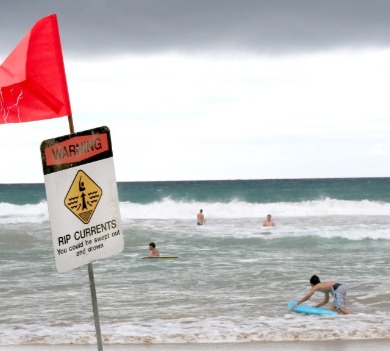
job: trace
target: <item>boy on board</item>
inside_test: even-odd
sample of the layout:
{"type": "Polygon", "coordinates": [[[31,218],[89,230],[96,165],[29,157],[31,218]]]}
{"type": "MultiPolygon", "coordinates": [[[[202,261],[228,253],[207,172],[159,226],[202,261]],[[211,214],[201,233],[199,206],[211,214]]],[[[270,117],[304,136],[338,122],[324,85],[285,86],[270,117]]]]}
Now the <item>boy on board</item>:
{"type": "Polygon", "coordinates": [[[300,304],[310,299],[312,295],[316,292],[321,292],[325,294],[324,300],[320,303],[314,307],[319,307],[326,304],[329,300],[329,292],[334,298],[334,305],[332,306],[332,310],[342,314],[350,314],[351,312],[346,309],[346,295],[347,291],[344,285],[334,281],[320,282],[318,275],[313,275],[310,280],[310,283],[312,287],[310,291],[293,306],[292,309],[293,310],[300,304]]]}
{"type": "Polygon", "coordinates": [[[159,252],[156,248],[156,246],[154,242],[151,242],[149,245],[149,249],[151,252],[149,255],[149,257],[158,257],[160,256],[159,252]]]}

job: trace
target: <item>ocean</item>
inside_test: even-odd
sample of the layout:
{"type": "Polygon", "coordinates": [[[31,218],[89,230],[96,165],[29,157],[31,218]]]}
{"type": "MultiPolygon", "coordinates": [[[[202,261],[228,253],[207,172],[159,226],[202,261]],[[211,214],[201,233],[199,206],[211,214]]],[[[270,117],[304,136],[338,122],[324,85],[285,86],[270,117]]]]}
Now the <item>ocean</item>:
{"type": "MultiPolygon", "coordinates": [[[[390,339],[390,178],[357,178],[351,179],[252,180],[160,182],[119,182],[118,188],[125,245],[123,253],[93,263],[103,341],[105,345],[199,343],[236,343],[260,341],[390,339]],[[309,316],[288,311],[288,301],[303,297],[310,289],[309,278],[315,273],[323,280],[335,280],[346,285],[348,307],[353,313],[347,316],[309,316]],[[146,260],[141,258],[149,254],[148,245],[155,241],[161,255],[176,255],[179,259],[165,260],[146,260]],[[271,214],[277,225],[273,228],[262,228],[262,222],[267,214],[271,214]],[[207,225],[196,226],[196,215],[202,208],[207,225]]],[[[0,297],[1,303],[0,326],[0,345],[90,345],[96,343],[87,265],[62,274],[56,271],[44,184],[0,184],[0,297]]],[[[322,301],[324,295],[316,294],[308,301],[313,304],[322,301]]]]}

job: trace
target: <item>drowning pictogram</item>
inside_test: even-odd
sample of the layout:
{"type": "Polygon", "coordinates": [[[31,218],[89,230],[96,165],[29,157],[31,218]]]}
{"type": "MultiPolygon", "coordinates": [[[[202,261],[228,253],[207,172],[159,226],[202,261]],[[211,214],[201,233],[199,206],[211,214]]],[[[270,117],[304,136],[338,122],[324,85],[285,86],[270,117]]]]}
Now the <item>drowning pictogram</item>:
{"type": "Polygon", "coordinates": [[[102,190],[86,173],[81,170],[79,170],[75,177],[71,186],[64,200],[65,206],[78,218],[85,224],[89,223],[98,204],[102,196],[102,190]]]}

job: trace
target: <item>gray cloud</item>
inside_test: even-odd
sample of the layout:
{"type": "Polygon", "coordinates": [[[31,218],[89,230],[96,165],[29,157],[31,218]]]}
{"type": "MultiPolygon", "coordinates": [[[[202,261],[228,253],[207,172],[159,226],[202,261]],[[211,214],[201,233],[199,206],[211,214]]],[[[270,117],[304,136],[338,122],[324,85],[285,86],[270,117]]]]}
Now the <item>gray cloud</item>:
{"type": "Polygon", "coordinates": [[[78,1],[64,0],[14,0],[1,2],[0,11],[0,54],[7,55],[36,21],[40,18],[52,13],[58,13],[63,50],[66,54],[79,55],[100,55],[124,53],[151,53],[168,51],[195,52],[247,52],[267,54],[278,54],[326,50],[341,48],[380,47],[390,46],[390,1],[386,0],[82,0],[78,1]]]}

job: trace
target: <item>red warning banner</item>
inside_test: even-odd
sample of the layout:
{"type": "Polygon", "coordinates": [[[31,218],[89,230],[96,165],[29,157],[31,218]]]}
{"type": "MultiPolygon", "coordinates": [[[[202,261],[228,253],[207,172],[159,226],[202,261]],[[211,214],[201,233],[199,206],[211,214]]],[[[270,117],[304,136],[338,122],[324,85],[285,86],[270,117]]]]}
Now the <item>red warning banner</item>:
{"type": "Polygon", "coordinates": [[[45,148],[44,152],[45,154],[46,165],[50,166],[81,162],[84,160],[105,152],[110,149],[107,133],[97,134],[77,136],[45,148]]]}

